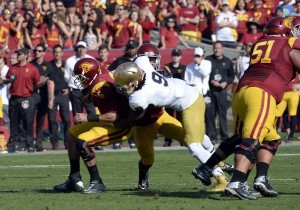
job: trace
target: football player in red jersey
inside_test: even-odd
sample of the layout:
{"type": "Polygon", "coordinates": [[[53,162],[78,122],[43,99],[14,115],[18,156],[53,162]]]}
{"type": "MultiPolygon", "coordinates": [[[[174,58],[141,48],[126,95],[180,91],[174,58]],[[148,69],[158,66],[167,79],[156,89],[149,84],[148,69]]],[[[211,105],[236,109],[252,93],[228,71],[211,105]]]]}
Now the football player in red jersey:
{"type": "MultiPolygon", "coordinates": [[[[65,183],[54,186],[54,190],[62,192],[79,192],[88,193],[105,192],[106,188],[101,179],[97,168],[95,154],[91,147],[98,144],[107,145],[118,142],[130,137],[131,133],[131,128],[123,128],[111,126],[117,118],[128,114],[128,106],[126,106],[128,99],[118,96],[113,84],[113,79],[110,73],[104,67],[100,67],[99,63],[94,58],[85,58],[78,61],[75,65],[74,72],[77,76],[74,84],[79,87],[83,86],[88,89],[90,98],[94,105],[100,110],[100,116],[89,116],[85,115],[87,122],[73,126],[69,130],[66,136],[68,148],[68,153],[70,164],[70,175],[65,183]],[[85,191],[81,180],[80,169],[80,156],[81,156],[90,174],[90,185],[85,191]]],[[[77,122],[83,122],[81,113],[77,113],[73,119],[77,122]]]]}
{"type": "Polygon", "coordinates": [[[233,97],[232,106],[234,117],[235,135],[222,142],[216,151],[206,163],[193,170],[194,175],[204,183],[209,183],[211,175],[210,170],[217,162],[224,159],[235,151],[235,169],[231,180],[225,190],[228,195],[236,196],[241,199],[250,200],[256,199],[249,190],[247,183],[250,165],[256,160],[256,164],[257,170],[254,182],[254,188],[264,196],[269,197],[277,196],[279,193],[274,190],[269,181],[268,174],[268,169],[280,143],[280,137],[277,133],[274,124],[276,117],[276,106],[282,99],[284,93],[289,83],[300,70],[300,41],[295,37],[290,37],[293,26],[296,24],[297,18],[293,17],[284,18],[280,17],[275,17],[268,22],[265,29],[265,38],[263,38],[253,45],[251,53],[250,66],[240,81],[233,97]]]}

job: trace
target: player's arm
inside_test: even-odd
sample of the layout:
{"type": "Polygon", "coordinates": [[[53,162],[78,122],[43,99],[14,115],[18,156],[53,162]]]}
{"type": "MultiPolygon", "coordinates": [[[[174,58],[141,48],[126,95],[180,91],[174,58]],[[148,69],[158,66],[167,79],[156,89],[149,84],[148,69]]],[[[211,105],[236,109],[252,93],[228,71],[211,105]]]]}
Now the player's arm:
{"type": "Polygon", "coordinates": [[[300,58],[299,60],[300,54],[300,50],[296,49],[292,49],[294,50],[291,50],[289,54],[292,62],[293,64],[294,69],[299,73],[300,73],[300,58]]]}
{"type": "Polygon", "coordinates": [[[141,109],[143,108],[139,108],[134,111],[133,110],[129,113],[128,118],[121,118],[117,120],[114,124],[115,127],[119,127],[128,128],[133,126],[135,121],[140,119],[144,117],[146,110],[141,109]]]}

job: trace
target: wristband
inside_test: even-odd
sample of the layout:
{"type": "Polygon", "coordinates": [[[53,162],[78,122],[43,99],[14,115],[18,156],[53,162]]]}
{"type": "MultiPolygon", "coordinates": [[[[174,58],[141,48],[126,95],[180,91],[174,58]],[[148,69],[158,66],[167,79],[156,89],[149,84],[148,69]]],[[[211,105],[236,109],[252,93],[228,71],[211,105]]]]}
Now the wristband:
{"type": "Polygon", "coordinates": [[[97,115],[88,115],[87,118],[88,121],[97,122],[99,122],[99,116],[97,115]]]}

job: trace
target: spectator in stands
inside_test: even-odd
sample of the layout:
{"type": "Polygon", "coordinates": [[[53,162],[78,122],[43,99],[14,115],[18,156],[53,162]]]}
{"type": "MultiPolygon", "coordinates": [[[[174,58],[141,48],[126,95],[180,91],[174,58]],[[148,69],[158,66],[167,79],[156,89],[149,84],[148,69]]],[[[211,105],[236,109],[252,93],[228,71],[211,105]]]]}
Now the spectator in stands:
{"type": "Polygon", "coordinates": [[[57,18],[57,23],[63,37],[63,45],[64,49],[73,49],[73,47],[72,36],[75,31],[75,29],[71,24],[67,24],[65,13],[64,14],[63,10],[59,10],[56,12],[57,18]]]}
{"type": "Polygon", "coordinates": [[[282,17],[284,17],[284,11],[282,7],[279,6],[275,8],[274,16],[277,17],[277,16],[282,17]]]}
{"type": "Polygon", "coordinates": [[[201,40],[201,32],[199,31],[197,26],[199,22],[199,11],[197,7],[195,5],[195,0],[187,0],[187,5],[183,7],[179,10],[178,19],[179,17],[179,24],[182,25],[182,35],[185,39],[197,42],[200,42],[201,40]]]}
{"type": "Polygon", "coordinates": [[[28,22],[27,26],[25,30],[25,43],[27,47],[33,50],[36,46],[41,43],[46,43],[46,40],[44,35],[44,31],[36,17],[31,17],[28,22]]]}
{"type": "Polygon", "coordinates": [[[161,12],[160,10],[158,17],[158,21],[160,21],[160,25],[165,25],[165,22],[166,18],[176,16],[174,17],[178,17],[179,11],[181,7],[181,5],[175,0],[167,0],[165,1],[161,1],[160,8],[161,12]]]}
{"type": "MultiPolygon", "coordinates": [[[[68,83],[64,79],[64,75],[65,61],[62,60],[63,54],[63,47],[60,45],[55,45],[53,48],[53,53],[54,59],[50,63],[52,67],[54,73],[52,78],[54,85],[52,90],[54,94],[54,98],[53,103],[49,105],[49,114],[48,112],[49,119],[49,123],[50,139],[52,146],[52,150],[57,150],[59,147],[57,134],[58,130],[57,120],[56,119],[57,109],[59,106],[59,111],[63,126],[64,137],[65,136],[70,126],[70,117],[69,98],[69,94],[68,83]]],[[[66,142],[64,138],[64,144],[66,148],[66,142]]]]}
{"type": "Polygon", "coordinates": [[[60,29],[58,25],[58,21],[57,14],[55,13],[53,14],[51,14],[45,15],[44,19],[45,27],[44,25],[45,37],[46,41],[45,46],[46,46],[48,50],[52,50],[54,46],[58,45],[58,44],[62,45],[63,44],[63,40],[62,35],[60,31],[60,29]]]}
{"type": "Polygon", "coordinates": [[[5,8],[2,10],[2,14],[0,20],[1,29],[0,34],[1,39],[0,40],[0,52],[9,52],[8,45],[9,40],[9,36],[12,25],[10,21],[11,13],[9,9],[5,8]]]}
{"type": "Polygon", "coordinates": [[[104,20],[105,14],[104,10],[101,8],[93,8],[88,15],[88,18],[94,21],[94,25],[96,26],[97,30],[99,30],[101,37],[103,43],[106,42],[108,32],[107,27],[104,20]]]}
{"type": "Polygon", "coordinates": [[[248,29],[247,33],[245,33],[240,41],[240,42],[237,47],[237,49],[241,49],[244,45],[245,46],[249,43],[254,43],[258,41],[263,35],[262,29],[260,24],[256,22],[252,21],[250,21],[246,23],[246,25],[248,29]]]}
{"type": "Polygon", "coordinates": [[[86,42],[87,44],[87,49],[92,50],[98,49],[98,48],[102,43],[102,41],[99,28],[96,27],[94,21],[90,18],[89,17],[85,25],[82,29],[80,33],[80,40],[82,40],[86,42]]]}
{"type": "Polygon", "coordinates": [[[119,18],[113,21],[111,26],[109,26],[109,30],[108,45],[109,49],[114,48],[121,48],[125,46],[127,42],[135,37],[133,25],[132,21],[128,18],[127,17],[127,12],[128,8],[123,5],[121,5],[117,7],[117,11],[119,18]]]}
{"type": "Polygon", "coordinates": [[[48,0],[40,0],[39,2],[38,0],[37,8],[39,12],[42,16],[45,16],[51,14],[50,5],[50,1],[48,0]]]}
{"type": "Polygon", "coordinates": [[[197,5],[197,6],[199,10],[199,18],[198,29],[201,33],[201,41],[207,43],[211,44],[211,39],[212,31],[211,27],[213,14],[216,12],[217,8],[212,5],[209,1],[204,0],[200,0],[197,5]]]}
{"type": "Polygon", "coordinates": [[[129,15],[129,19],[131,20],[133,24],[133,28],[134,32],[133,32],[135,35],[134,39],[138,41],[140,47],[143,43],[143,39],[142,32],[143,32],[142,25],[138,23],[139,19],[139,15],[138,11],[131,11],[129,15]]]}
{"type": "Polygon", "coordinates": [[[146,8],[145,9],[141,9],[137,12],[139,12],[139,23],[142,27],[142,37],[143,43],[150,43],[151,37],[151,33],[150,35],[151,30],[155,29],[156,27],[156,21],[155,17],[151,12],[151,11],[146,8]]]}
{"type": "Polygon", "coordinates": [[[293,5],[294,9],[294,13],[290,15],[298,15],[299,17],[300,13],[300,0],[296,0],[294,4],[293,5]]]}
{"type": "Polygon", "coordinates": [[[13,51],[17,49],[22,49],[20,48],[24,47],[24,39],[21,29],[22,31],[22,26],[24,19],[25,18],[21,15],[15,12],[11,15],[11,16],[10,20],[12,25],[12,27],[9,34],[8,46],[8,50],[11,51],[13,51]]]}
{"type": "Polygon", "coordinates": [[[73,18],[72,25],[74,28],[74,32],[72,36],[72,43],[77,43],[79,41],[80,33],[80,32],[83,27],[83,22],[81,14],[77,13],[76,13],[73,18]]]}
{"type": "Polygon", "coordinates": [[[234,10],[234,12],[237,18],[238,22],[237,26],[238,40],[236,41],[240,41],[243,35],[243,34],[247,33],[246,21],[247,23],[252,17],[253,16],[251,12],[248,11],[248,8],[246,0],[238,0],[234,10]]]}
{"type": "Polygon", "coordinates": [[[217,26],[216,36],[218,41],[222,41],[225,47],[235,48],[236,46],[236,42],[238,38],[238,35],[236,30],[238,23],[237,17],[236,17],[234,13],[230,11],[229,4],[228,0],[223,0],[222,3],[222,9],[221,11],[216,18],[216,22],[217,26]]]}
{"type": "Polygon", "coordinates": [[[268,9],[264,7],[264,5],[263,0],[254,0],[254,6],[250,11],[253,15],[253,19],[251,20],[259,23],[264,27],[268,20],[271,16],[271,11],[268,9]]]}
{"type": "Polygon", "coordinates": [[[293,13],[295,12],[295,11],[294,7],[290,4],[291,2],[291,0],[284,0],[281,2],[283,3],[278,6],[282,8],[284,13],[284,17],[288,17],[289,16],[293,13]]]}
{"type": "Polygon", "coordinates": [[[7,8],[11,11],[9,12],[14,13],[15,12],[16,4],[15,0],[8,0],[7,3],[7,8]]]}
{"type": "Polygon", "coordinates": [[[82,15],[82,19],[84,23],[86,23],[88,18],[88,16],[90,13],[92,9],[92,6],[90,1],[85,1],[83,5],[82,3],[82,7],[80,13],[82,15]]]}
{"type": "Polygon", "coordinates": [[[168,17],[166,21],[166,26],[161,27],[160,32],[160,42],[159,47],[160,49],[173,48],[177,48],[178,46],[178,39],[186,48],[190,48],[183,38],[181,37],[179,27],[177,26],[176,17],[168,17]]]}

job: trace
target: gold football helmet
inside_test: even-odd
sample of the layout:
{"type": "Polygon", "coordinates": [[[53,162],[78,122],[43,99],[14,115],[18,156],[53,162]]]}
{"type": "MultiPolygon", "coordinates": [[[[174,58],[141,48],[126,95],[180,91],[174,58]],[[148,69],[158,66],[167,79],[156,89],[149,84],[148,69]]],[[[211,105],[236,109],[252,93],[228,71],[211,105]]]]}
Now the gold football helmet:
{"type": "Polygon", "coordinates": [[[133,93],[135,89],[138,85],[140,81],[142,81],[144,74],[144,73],[135,63],[131,62],[127,62],[118,66],[116,70],[114,72],[114,76],[115,86],[118,92],[124,95],[128,96],[133,93]]]}

